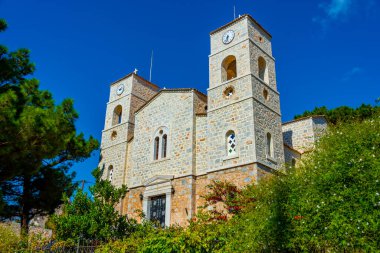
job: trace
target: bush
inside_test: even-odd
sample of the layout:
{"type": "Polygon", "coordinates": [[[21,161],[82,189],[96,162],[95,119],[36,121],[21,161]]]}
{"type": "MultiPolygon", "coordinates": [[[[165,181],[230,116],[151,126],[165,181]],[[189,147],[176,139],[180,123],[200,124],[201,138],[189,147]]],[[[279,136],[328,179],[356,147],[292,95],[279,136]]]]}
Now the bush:
{"type": "Polygon", "coordinates": [[[380,124],[380,117],[375,117],[369,120],[342,124],[330,129],[317,145],[316,149],[298,168],[288,171],[288,176],[270,177],[261,181],[257,187],[252,186],[246,189],[246,193],[257,199],[255,205],[249,208],[223,225],[228,240],[223,250],[223,252],[278,251],[317,251],[326,250],[337,252],[361,250],[365,251],[378,252],[380,248],[380,124]]]}
{"type": "Polygon", "coordinates": [[[5,224],[0,224],[0,252],[13,252],[19,248],[20,246],[20,236],[16,234],[10,226],[5,224]]]}
{"type": "Polygon", "coordinates": [[[380,117],[375,117],[368,120],[340,125],[333,129],[322,139],[312,157],[304,162],[306,163],[289,176],[290,194],[286,208],[292,218],[292,228],[290,232],[294,235],[289,241],[289,247],[303,249],[302,250],[328,248],[337,251],[360,249],[367,251],[375,251],[380,249],[380,117]]]}
{"type": "MultiPolygon", "coordinates": [[[[205,196],[210,205],[221,203],[225,207],[239,207],[231,219],[214,219],[224,213],[201,213],[197,220],[191,222],[189,228],[151,229],[147,232],[140,232],[125,240],[110,243],[102,247],[98,252],[311,252],[315,251],[342,252],[380,252],[380,117],[374,117],[364,121],[339,124],[331,128],[317,145],[315,151],[302,161],[297,168],[290,168],[278,176],[271,175],[261,180],[258,185],[252,185],[240,190],[228,183],[219,182],[210,187],[213,192],[205,196]]],[[[227,213],[229,218],[231,213],[227,213]]]]}

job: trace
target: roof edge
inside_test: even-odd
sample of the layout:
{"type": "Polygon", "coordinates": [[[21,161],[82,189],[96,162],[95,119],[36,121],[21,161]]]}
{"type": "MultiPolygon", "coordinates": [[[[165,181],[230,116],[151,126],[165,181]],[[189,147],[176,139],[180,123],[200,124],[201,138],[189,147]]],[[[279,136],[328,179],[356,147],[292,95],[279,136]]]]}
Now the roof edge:
{"type": "Polygon", "coordinates": [[[136,74],[133,72],[130,73],[123,77],[111,83],[110,86],[115,85],[113,84],[117,84],[116,83],[128,78],[128,77],[132,76],[143,81],[152,86],[159,89],[161,88],[157,85],[136,74]]]}
{"type": "Polygon", "coordinates": [[[301,155],[305,152],[302,152],[298,150],[295,149],[289,145],[285,143],[284,142],[284,146],[297,153],[300,155],[301,155]]]}
{"type": "Polygon", "coordinates": [[[324,118],[326,121],[327,123],[327,120],[325,116],[326,115],[315,115],[313,116],[309,116],[303,117],[289,121],[282,123],[282,126],[293,123],[300,121],[306,120],[309,119],[320,118],[324,118]]]}
{"type": "Polygon", "coordinates": [[[196,89],[192,88],[177,88],[173,89],[162,89],[150,99],[147,101],[146,102],[146,103],[136,110],[134,114],[136,114],[139,112],[148,105],[157,97],[161,94],[165,92],[193,92],[202,96],[205,96],[207,99],[207,97],[208,96],[201,92],[196,89]]]}
{"type": "Polygon", "coordinates": [[[248,18],[253,22],[263,31],[271,38],[272,38],[272,35],[259,23],[250,15],[249,14],[245,14],[239,17],[240,18],[235,19],[232,21],[210,32],[210,35],[212,35],[219,31],[224,29],[229,26],[230,26],[235,23],[245,18],[248,18]]]}

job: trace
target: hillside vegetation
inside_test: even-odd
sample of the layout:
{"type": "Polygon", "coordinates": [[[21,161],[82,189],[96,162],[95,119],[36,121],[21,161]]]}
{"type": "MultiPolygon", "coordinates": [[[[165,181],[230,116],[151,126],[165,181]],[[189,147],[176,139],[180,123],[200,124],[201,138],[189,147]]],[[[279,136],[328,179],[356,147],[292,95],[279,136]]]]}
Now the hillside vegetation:
{"type": "MultiPolygon", "coordinates": [[[[380,121],[380,116],[374,116],[363,121],[353,121],[331,127],[328,132],[317,144],[315,151],[296,168],[290,168],[281,176],[272,176],[263,180],[257,185],[251,185],[240,191],[225,183],[215,183],[213,192],[223,193],[226,198],[209,198],[209,203],[223,202],[226,207],[240,206],[236,209],[226,208],[236,214],[226,222],[223,214],[212,212],[199,214],[197,221],[191,221],[189,228],[174,227],[164,230],[149,229],[146,233],[137,233],[128,238],[111,242],[100,248],[96,252],[259,252],[263,251],[274,252],[305,252],[327,250],[331,252],[355,251],[380,252],[380,121]]],[[[232,215],[226,211],[226,215],[232,215]]]]}

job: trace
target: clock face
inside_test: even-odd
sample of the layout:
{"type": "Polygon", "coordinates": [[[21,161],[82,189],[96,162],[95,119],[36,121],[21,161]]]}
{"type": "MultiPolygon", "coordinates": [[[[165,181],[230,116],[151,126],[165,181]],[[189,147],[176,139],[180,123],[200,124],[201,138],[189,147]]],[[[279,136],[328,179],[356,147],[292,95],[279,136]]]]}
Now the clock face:
{"type": "Polygon", "coordinates": [[[226,32],[225,33],[222,38],[224,44],[229,44],[234,38],[235,33],[234,32],[233,30],[230,30],[226,32]]]}
{"type": "Polygon", "coordinates": [[[122,84],[120,84],[117,89],[117,94],[120,95],[123,93],[124,89],[124,85],[122,84]]]}

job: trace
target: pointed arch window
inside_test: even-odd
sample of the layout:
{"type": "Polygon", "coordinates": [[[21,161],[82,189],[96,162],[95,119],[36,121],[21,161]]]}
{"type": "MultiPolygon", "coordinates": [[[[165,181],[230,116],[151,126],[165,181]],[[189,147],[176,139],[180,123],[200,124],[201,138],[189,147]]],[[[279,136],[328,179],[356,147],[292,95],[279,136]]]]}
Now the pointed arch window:
{"type": "Polygon", "coordinates": [[[274,156],[273,153],[273,148],[272,137],[270,133],[268,132],[266,136],[266,147],[267,155],[268,157],[272,157],[274,156]]]}
{"type": "Polygon", "coordinates": [[[222,72],[222,82],[224,82],[232,79],[237,77],[237,70],[236,57],[232,55],[228,56],[223,60],[221,68],[222,72]]]}
{"type": "Polygon", "coordinates": [[[236,143],[236,137],[235,132],[231,130],[232,131],[228,131],[226,135],[227,156],[231,156],[236,155],[237,146],[236,143]]]}
{"type": "Polygon", "coordinates": [[[264,58],[260,56],[258,59],[258,70],[259,78],[268,84],[269,80],[267,68],[267,64],[264,58]]]}
{"type": "Polygon", "coordinates": [[[162,127],[157,130],[155,135],[154,138],[153,156],[153,160],[157,160],[162,159],[167,157],[168,153],[168,130],[166,127],[162,127]]]}
{"type": "Polygon", "coordinates": [[[122,107],[123,106],[119,105],[115,107],[113,113],[112,126],[116,125],[121,123],[122,119],[122,107]]]}

